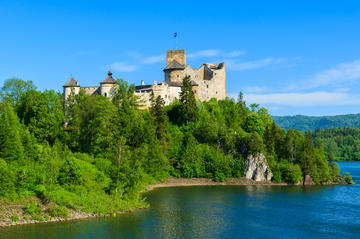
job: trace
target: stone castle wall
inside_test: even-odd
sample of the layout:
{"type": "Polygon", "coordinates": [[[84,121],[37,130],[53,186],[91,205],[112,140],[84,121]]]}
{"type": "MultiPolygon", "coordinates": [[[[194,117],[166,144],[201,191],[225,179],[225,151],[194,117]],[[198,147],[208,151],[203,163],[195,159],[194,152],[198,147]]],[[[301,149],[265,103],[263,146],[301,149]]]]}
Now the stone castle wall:
{"type": "MultiPolygon", "coordinates": [[[[193,89],[196,99],[203,101],[207,101],[212,98],[221,99],[225,99],[227,95],[226,88],[226,78],[225,63],[215,64],[206,63],[201,65],[200,69],[192,68],[186,64],[186,59],[185,50],[167,50],[167,66],[164,70],[165,72],[165,80],[158,84],[155,81],[153,85],[145,85],[137,86],[135,94],[139,99],[140,108],[147,108],[151,105],[150,98],[150,93],[153,92],[155,97],[160,96],[164,99],[166,106],[173,102],[175,98],[179,99],[183,77],[190,76],[193,83],[193,89]],[[176,64],[170,64],[175,62],[176,60],[176,64]]],[[[78,83],[72,77],[69,81],[70,87],[67,82],[64,86],[64,94],[65,100],[70,94],[73,88],[75,95],[79,93],[80,89],[84,89],[86,94],[92,95],[95,94],[100,94],[106,97],[112,98],[115,92],[116,82],[111,78],[112,74],[109,70],[108,78],[101,82],[100,86],[88,87],[80,87],[78,83]]]]}
{"type": "Polygon", "coordinates": [[[185,50],[168,50],[167,53],[167,60],[166,65],[168,65],[174,60],[175,60],[182,65],[186,66],[186,59],[185,50]]]}

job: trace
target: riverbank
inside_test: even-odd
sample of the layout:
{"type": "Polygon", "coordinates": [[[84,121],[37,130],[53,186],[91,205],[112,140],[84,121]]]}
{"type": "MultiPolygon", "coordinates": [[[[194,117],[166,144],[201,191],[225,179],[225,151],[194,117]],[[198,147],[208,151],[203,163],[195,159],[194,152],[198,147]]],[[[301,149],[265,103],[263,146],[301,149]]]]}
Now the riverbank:
{"type": "MultiPolygon", "coordinates": [[[[67,218],[59,217],[48,217],[43,213],[37,217],[33,217],[29,215],[24,212],[25,205],[21,204],[0,204],[0,227],[14,226],[19,225],[32,224],[39,223],[58,222],[70,220],[74,220],[99,217],[99,215],[88,213],[78,211],[70,210],[67,218]]],[[[45,212],[48,210],[47,206],[41,204],[42,211],[45,212]]]]}
{"type": "Polygon", "coordinates": [[[145,192],[150,191],[156,188],[167,187],[172,187],[195,186],[212,186],[221,185],[225,186],[227,185],[231,185],[235,186],[236,185],[240,186],[253,185],[276,186],[281,186],[290,185],[286,183],[276,183],[269,181],[257,181],[245,178],[244,177],[240,178],[231,178],[226,180],[222,182],[216,182],[211,179],[207,178],[178,178],[170,177],[164,182],[151,185],[148,185],[146,189],[141,192],[145,192]]]}
{"type": "MultiPolygon", "coordinates": [[[[50,217],[45,213],[49,211],[50,206],[42,204],[40,200],[36,198],[32,198],[41,206],[41,212],[40,216],[41,220],[37,220],[38,218],[29,216],[24,210],[26,204],[11,204],[0,201],[0,227],[30,224],[38,223],[57,222],[72,220],[76,220],[94,218],[104,216],[104,215],[89,213],[68,209],[69,212],[67,218],[59,217],[50,217]]],[[[276,183],[269,181],[257,181],[245,178],[231,178],[221,182],[216,182],[208,178],[179,178],[169,177],[166,181],[146,186],[148,187],[140,192],[142,193],[147,192],[157,188],[168,187],[204,186],[242,186],[287,186],[293,184],[283,183],[276,183]]],[[[347,183],[328,183],[327,185],[331,184],[338,185],[347,183]]],[[[297,184],[302,186],[302,182],[297,184]]],[[[128,210],[121,213],[129,212],[128,210]]],[[[115,212],[113,215],[117,215],[115,212]]]]}

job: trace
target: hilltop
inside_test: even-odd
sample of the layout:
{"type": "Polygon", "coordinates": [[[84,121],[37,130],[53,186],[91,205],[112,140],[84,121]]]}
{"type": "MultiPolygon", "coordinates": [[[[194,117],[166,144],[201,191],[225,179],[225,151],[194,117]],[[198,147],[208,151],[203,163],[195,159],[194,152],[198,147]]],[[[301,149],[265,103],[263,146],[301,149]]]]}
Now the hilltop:
{"type": "Polygon", "coordinates": [[[300,131],[311,131],[317,129],[326,129],[330,128],[347,126],[348,127],[355,127],[360,128],[360,113],[358,114],[337,115],[335,116],[306,116],[302,115],[288,116],[272,116],[272,119],[282,128],[286,130],[291,129],[296,129],[300,131]]]}

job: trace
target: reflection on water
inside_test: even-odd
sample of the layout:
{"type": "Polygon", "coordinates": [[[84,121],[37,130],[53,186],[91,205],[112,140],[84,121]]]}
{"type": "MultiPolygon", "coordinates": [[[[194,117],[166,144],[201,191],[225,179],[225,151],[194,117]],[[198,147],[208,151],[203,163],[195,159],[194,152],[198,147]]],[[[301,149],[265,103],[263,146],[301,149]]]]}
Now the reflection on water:
{"type": "MultiPolygon", "coordinates": [[[[293,186],[212,186],[190,187],[160,188],[145,194],[152,206],[148,209],[113,217],[58,223],[29,225],[0,229],[0,238],[141,238],[280,238],[359,238],[360,232],[360,184],[347,186],[315,186],[311,187],[293,186]]],[[[354,162],[340,163],[342,170],[350,172],[353,176],[354,180],[360,183],[360,163],[354,162]]]]}

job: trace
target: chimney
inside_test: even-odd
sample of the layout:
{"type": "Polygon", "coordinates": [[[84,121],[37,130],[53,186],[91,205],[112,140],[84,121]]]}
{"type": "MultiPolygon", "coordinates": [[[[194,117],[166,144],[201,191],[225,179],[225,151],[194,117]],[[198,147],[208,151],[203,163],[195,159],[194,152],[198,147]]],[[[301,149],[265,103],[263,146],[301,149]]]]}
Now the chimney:
{"type": "Polygon", "coordinates": [[[153,85],[157,85],[157,81],[155,79],[153,82],[153,85]]]}
{"type": "Polygon", "coordinates": [[[141,84],[142,86],[145,85],[144,80],[141,80],[141,84]]]}

